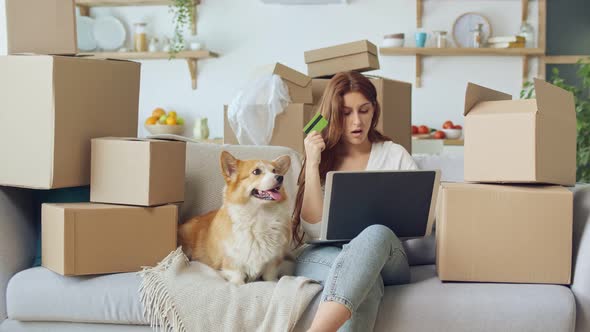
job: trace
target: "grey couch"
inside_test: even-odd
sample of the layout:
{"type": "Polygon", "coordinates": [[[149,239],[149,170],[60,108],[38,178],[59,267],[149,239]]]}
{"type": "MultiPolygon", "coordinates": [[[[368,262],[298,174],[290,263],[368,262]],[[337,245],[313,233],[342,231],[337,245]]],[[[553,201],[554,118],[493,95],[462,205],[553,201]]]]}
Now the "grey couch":
{"type": "MultiPolygon", "coordinates": [[[[478,283],[443,283],[437,278],[434,264],[434,242],[432,238],[404,242],[412,265],[410,284],[386,287],[376,327],[376,331],[552,331],[590,331],[590,232],[587,228],[590,211],[590,187],[578,186],[575,190],[573,281],[571,287],[552,285],[478,283]]],[[[30,268],[35,252],[35,226],[31,218],[32,205],[29,190],[2,188],[0,192],[0,322],[0,331],[151,331],[142,313],[137,293],[138,277],[133,273],[65,278],[40,267],[30,268]]],[[[300,157],[290,149],[276,147],[223,146],[191,143],[187,145],[187,195],[180,214],[183,218],[205,212],[220,205],[222,180],[219,174],[218,158],[221,148],[227,149],[240,158],[260,158],[271,159],[282,154],[290,154],[294,159],[285,183],[293,198],[300,157]]],[[[443,180],[460,180],[462,172],[462,158],[445,156],[415,156],[421,168],[442,168],[443,180]]],[[[310,323],[317,301],[308,309],[296,330],[302,330],[310,323]]]]}

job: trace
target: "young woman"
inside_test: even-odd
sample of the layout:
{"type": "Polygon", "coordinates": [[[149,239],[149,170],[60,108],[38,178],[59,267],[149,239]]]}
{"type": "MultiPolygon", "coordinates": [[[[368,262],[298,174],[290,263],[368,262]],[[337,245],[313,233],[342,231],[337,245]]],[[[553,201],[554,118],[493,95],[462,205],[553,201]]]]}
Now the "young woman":
{"type": "MultiPolygon", "coordinates": [[[[405,149],[377,131],[376,127],[380,114],[375,87],[366,77],[356,72],[344,72],[334,76],[328,84],[319,107],[321,113],[330,123],[322,134],[313,131],[305,139],[305,160],[299,179],[299,189],[296,199],[293,222],[294,241],[299,244],[304,243],[304,237],[311,238],[319,236],[323,202],[323,186],[327,172],[333,170],[351,171],[374,170],[410,170],[417,169],[415,162],[405,149]]],[[[298,256],[295,274],[319,280],[324,286],[320,304],[309,331],[373,331],[385,285],[409,283],[410,272],[406,254],[399,239],[389,228],[381,225],[374,225],[367,228],[351,241],[343,246],[311,245],[304,248],[298,256]]]]}

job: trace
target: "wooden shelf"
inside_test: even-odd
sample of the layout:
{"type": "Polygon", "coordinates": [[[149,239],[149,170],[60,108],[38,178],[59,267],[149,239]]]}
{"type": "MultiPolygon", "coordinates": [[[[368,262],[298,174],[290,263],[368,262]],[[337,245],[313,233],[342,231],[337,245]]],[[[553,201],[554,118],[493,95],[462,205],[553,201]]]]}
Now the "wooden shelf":
{"type": "Polygon", "coordinates": [[[533,56],[544,55],[544,50],[537,48],[508,48],[504,49],[486,48],[420,48],[398,47],[390,47],[386,48],[380,48],[380,54],[383,55],[408,56],[420,55],[425,56],[533,56]]]}
{"type": "Polygon", "coordinates": [[[522,72],[523,82],[527,80],[529,67],[529,56],[542,56],[545,50],[538,48],[508,48],[504,49],[486,48],[417,48],[395,47],[389,47],[387,48],[380,48],[380,54],[386,56],[416,56],[416,73],[415,86],[419,88],[422,84],[421,80],[423,68],[423,57],[426,56],[519,56],[523,58],[523,70],[522,72]]]}
{"type": "MultiPolygon", "coordinates": [[[[79,53],[83,56],[87,56],[92,58],[107,59],[138,60],[161,60],[170,59],[169,53],[165,52],[96,52],[94,53],[79,53]]],[[[219,57],[217,53],[205,50],[199,50],[197,51],[183,51],[176,54],[174,59],[185,59],[188,63],[193,89],[197,89],[197,61],[203,59],[219,57]]]]}
{"type": "Polygon", "coordinates": [[[449,146],[463,146],[464,144],[464,139],[445,139],[443,143],[444,145],[449,146]]]}
{"type": "MultiPolygon", "coordinates": [[[[464,139],[462,138],[458,139],[442,139],[443,145],[448,146],[463,146],[464,144],[464,139]]],[[[440,141],[441,139],[427,138],[412,138],[416,140],[429,141],[434,141],[438,140],[440,141]]]]}
{"type": "MultiPolygon", "coordinates": [[[[139,60],[146,60],[169,59],[170,57],[169,52],[96,52],[92,53],[79,53],[83,56],[88,56],[94,58],[99,58],[103,59],[108,58],[112,59],[139,60]]],[[[200,50],[196,51],[182,51],[176,54],[175,59],[202,59],[219,57],[217,53],[206,50],[200,50]]]]}
{"type": "MultiPolygon", "coordinates": [[[[165,6],[170,5],[174,2],[171,0],[75,0],[76,5],[83,6],[93,7],[102,6],[165,6]]],[[[199,4],[201,0],[196,0],[195,3],[199,4]]]]}
{"type": "Polygon", "coordinates": [[[575,64],[579,62],[580,60],[585,63],[586,63],[590,62],[590,55],[563,55],[561,56],[545,56],[544,59],[545,64],[575,64]]]}
{"type": "MultiPolygon", "coordinates": [[[[422,56],[523,56],[522,70],[523,82],[528,81],[529,67],[529,58],[535,56],[539,58],[537,76],[541,78],[545,78],[545,65],[544,56],[546,44],[546,20],[547,0],[538,0],[538,15],[537,48],[523,49],[489,49],[485,48],[481,49],[445,49],[443,52],[438,49],[414,49],[408,48],[403,50],[388,48],[382,50],[381,55],[412,55],[416,56],[416,87],[421,87],[422,65],[422,56]]],[[[416,0],[416,28],[422,28],[424,9],[424,0],[416,0]]],[[[529,0],[520,0],[521,4],[521,22],[527,22],[529,15],[529,0]]]]}
{"type": "MultiPolygon", "coordinates": [[[[168,6],[174,3],[172,0],[75,0],[76,4],[79,8],[81,16],[89,16],[91,7],[126,6],[168,6]]],[[[96,58],[126,59],[131,60],[135,59],[140,60],[163,59],[169,59],[170,55],[166,52],[100,52],[96,53],[84,53],[84,55],[96,58]]],[[[217,57],[217,54],[209,51],[184,51],[176,54],[174,58],[179,59],[186,59],[189,68],[192,84],[192,88],[196,90],[197,84],[197,60],[208,58],[217,57]]],[[[191,26],[193,36],[197,33],[196,29],[197,5],[200,4],[200,0],[193,0],[194,6],[192,9],[192,21],[191,26]]]]}

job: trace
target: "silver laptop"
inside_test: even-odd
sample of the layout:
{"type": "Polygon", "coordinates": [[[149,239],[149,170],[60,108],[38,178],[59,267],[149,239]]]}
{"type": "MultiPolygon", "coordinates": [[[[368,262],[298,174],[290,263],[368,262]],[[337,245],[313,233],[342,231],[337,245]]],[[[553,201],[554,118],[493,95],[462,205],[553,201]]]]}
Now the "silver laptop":
{"type": "Polygon", "coordinates": [[[322,221],[320,238],[308,241],[308,243],[330,243],[347,242],[354,238],[367,227],[374,224],[381,224],[390,228],[401,239],[424,237],[429,235],[433,225],[440,178],[440,170],[417,170],[415,171],[363,171],[359,172],[339,171],[328,172],[326,178],[322,221]]]}

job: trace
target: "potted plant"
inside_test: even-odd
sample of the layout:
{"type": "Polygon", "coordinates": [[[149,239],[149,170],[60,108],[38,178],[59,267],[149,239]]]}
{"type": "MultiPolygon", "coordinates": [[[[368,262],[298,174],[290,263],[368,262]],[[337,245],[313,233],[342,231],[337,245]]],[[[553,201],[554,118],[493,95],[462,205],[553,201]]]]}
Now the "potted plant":
{"type": "MultiPolygon", "coordinates": [[[[578,182],[590,183],[590,62],[586,61],[578,61],[578,67],[577,74],[582,80],[582,87],[571,86],[560,77],[558,68],[553,68],[551,79],[549,82],[555,85],[573,93],[574,97],[577,122],[577,135],[576,178],[578,182]]],[[[521,99],[527,99],[534,98],[534,86],[532,82],[525,82],[520,94],[521,99]]]]}
{"type": "Polygon", "coordinates": [[[185,47],[184,31],[193,21],[195,13],[194,9],[196,5],[195,0],[172,0],[172,4],[170,6],[170,10],[173,14],[174,36],[169,52],[170,58],[174,58],[178,52],[182,51],[185,47]]]}

